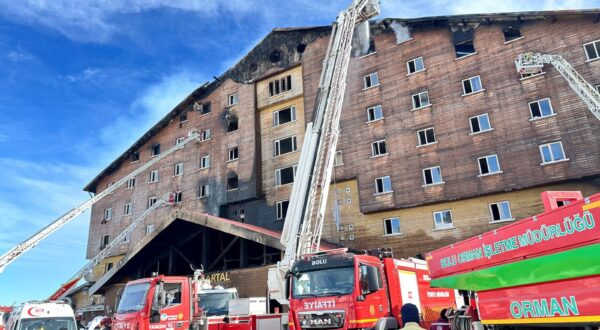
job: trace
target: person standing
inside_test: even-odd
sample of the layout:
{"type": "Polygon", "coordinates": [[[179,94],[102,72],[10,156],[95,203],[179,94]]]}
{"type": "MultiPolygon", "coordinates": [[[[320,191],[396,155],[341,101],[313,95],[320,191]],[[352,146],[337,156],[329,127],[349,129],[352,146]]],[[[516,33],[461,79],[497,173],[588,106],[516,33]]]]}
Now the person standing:
{"type": "Polygon", "coordinates": [[[401,315],[403,326],[401,329],[412,330],[426,330],[420,327],[420,321],[419,312],[417,306],[408,302],[401,307],[401,315]]]}
{"type": "Polygon", "coordinates": [[[440,318],[431,324],[430,329],[428,330],[449,330],[451,329],[449,321],[446,315],[448,309],[444,308],[440,313],[440,318]]]}

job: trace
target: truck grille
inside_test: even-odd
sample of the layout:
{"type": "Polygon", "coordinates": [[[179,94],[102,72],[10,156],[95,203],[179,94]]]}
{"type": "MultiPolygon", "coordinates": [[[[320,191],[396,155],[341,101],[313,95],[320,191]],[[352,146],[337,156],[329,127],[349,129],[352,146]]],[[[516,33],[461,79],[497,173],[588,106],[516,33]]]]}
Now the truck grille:
{"type": "Polygon", "coordinates": [[[344,311],[328,311],[326,312],[319,312],[303,313],[299,313],[299,320],[301,329],[326,329],[339,328],[343,327],[344,323],[344,311]]]}

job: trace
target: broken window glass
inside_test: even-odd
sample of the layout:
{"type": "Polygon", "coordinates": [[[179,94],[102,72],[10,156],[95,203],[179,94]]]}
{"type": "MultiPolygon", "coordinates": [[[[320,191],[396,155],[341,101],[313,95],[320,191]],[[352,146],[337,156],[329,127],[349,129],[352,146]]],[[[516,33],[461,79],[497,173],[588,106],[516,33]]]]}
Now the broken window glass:
{"type": "Polygon", "coordinates": [[[456,58],[460,58],[465,56],[470,55],[475,53],[474,42],[473,44],[474,34],[472,29],[467,31],[457,31],[453,33],[453,40],[455,48],[456,58]]]}
{"type": "Polygon", "coordinates": [[[238,129],[238,119],[236,118],[232,118],[228,123],[227,127],[227,131],[228,133],[230,132],[237,131],[238,129]]]}
{"type": "Polygon", "coordinates": [[[503,33],[505,38],[505,42],[509,42],[518,39],[522,37],[521,32],[519,28],[515,26],[508,26],[503,29],[503,33]]]}
{"type": "Polygon", "coordinates": [[[233,190],[238,189],[238,176],[236,175],[231,175],[227,180],[227,190],[233,190]]]}

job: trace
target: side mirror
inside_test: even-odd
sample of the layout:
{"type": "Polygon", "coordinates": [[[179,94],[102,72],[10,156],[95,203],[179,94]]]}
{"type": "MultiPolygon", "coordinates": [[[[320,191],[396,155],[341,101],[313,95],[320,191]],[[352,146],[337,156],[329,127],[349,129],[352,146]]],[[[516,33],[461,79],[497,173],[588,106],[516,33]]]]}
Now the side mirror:
{"type": "Polygon", "coordinates": [[[367,278],[369,294],[375,292],[379,290],[379,277],[377,272],[377,268],[373,267],[369,267],[367,271],[367,278]]]}
{"type": "Polygon", "coordinates": [[[150,316],[150,323],[159,323],[160,321],[160,313],[158,309],[158,306],[152,306],[150,316]]]}

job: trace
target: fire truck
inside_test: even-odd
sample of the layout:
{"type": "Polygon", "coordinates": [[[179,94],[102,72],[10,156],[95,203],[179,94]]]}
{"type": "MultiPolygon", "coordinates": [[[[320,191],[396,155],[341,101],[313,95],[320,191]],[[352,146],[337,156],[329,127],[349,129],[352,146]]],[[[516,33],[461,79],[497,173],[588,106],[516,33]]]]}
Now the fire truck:
{"type": "Polygon", "coordinates": [[[160,275],[128,282],[126,286],[113,319],[113,328],[117,330],[141,330],[158,329],[173,330],[177,329],[216,330],[224,329],[249,330],[267,330],[280,328],[287,320],[284,314],[229,316],[228,312],[229,302],[239,297],[237,291],[233,289],[225,289],[221,287],[213,287],[205,277],[201,270],[197,270],[192,278],[181,276],[166,276],[160,275]]]}
{"type": "Polygon", "coordinates": [[[455,295],[452,289],[431,288],[429,284],[429,275],[425,261],[417,259],[394,259],[388,249],[379,249],[360,254],[348,253],[344,249],[305,256],[294,264],[290,272],[291,281],[289,329],[331,328],[340,329],[398,329],[401,323],[400,308],[404,303],[412,303],[417,306],[427,327],[438,318],[442,309],[455,306],[455,295]]]}
{"type": "Polygon", "coordinates": [[[482,324],[502,328],[557,327],[575,329],[589,329],[600,326],[600,305],[598,301],[600,294],[600,223],[596,222],[600,217],[600,193],[584,199],[581,192],[543,192],[542,196],[545,212],[441,249],[431,252],[426,257],[432,279],[431,286],[471,291],[474,303],[471,307],[470,320],[481,320],[482,324]]]}

